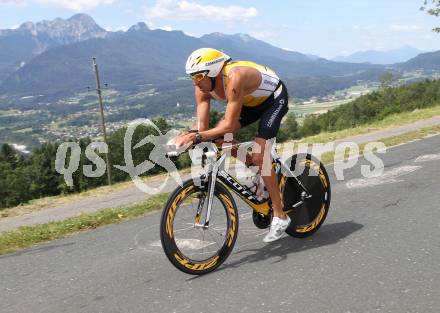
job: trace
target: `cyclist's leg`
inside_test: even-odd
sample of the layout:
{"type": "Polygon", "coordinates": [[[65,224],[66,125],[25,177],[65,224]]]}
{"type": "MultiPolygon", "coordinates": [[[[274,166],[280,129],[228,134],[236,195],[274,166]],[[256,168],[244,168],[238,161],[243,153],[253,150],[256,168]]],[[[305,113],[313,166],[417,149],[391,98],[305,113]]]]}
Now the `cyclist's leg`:
{"type": "MultiPolygon", "coordinates": [[[[237,131],[242,128],[247,126],[257,121],[261,116],[261,110],[254,108],[243,107],[240,115],[239,122],[239,127],[235,130],[237,131]]],[[[239,160],[242,162],[248,167],[252,165],[252,156],[247,152],[245,160],[239,160]]],[[[234,139],[232,141],[228,141],[226,137],[216,142],[222,145],[225,141],[231,144],[239,144],[240,142],[234,139]]],[[[236,147],[232,149],[231,154],[234,158],[238,158],[238,148],[236,147]]],[[[220,120],[219,124],[222,122],[220,120]]]]}
{"type": "Polygon", "coordinates": [[[282,118],[288,112],[288,95],[285,87],[282,83],[281,91],[276,98],[272,98],[273,102],[261,116],[258,132],[255,140],[259,151],[255,151],[253,154],[253,163],[258,166],[259,166],[262,172],[262,177],[272,201],[272,207],[274,211],[274,216],[285,218],[286,216],[284,212],[280,194],[278,187],[278,183],[276,175],[272,167],[271,153],[271,145],[274,140],[279,130],[282,118]]]}
{"type": "Polygon", "coordinates": [[[255,139],[256,144],[252,156],[252,161],[254,165],[259,167],[262,177],[272,202],[272,207],[274,216],[282,218],[287,218],[283,210],[283,206],[280,193],[278,186],[278,180],[276,174],[273,169],[271,164],[270,154],[272,141],[257,137],[255,139]]]}
{"type": "Polygon", "coordinates": [[[238,147],[240,143],[238,140],[233,139],[232,141],[226,140],[226,138],[223,139],[219,139],[215,141],[216,144],[221,146],[225,144],[226,145],[236,145],[231,150],[231,156],[232,156],[237,159],[243,163],[249,168],[252,164],[252,155],[248,153],[247,152],[243,161],[243,157],[238,155],[238,147]]]}

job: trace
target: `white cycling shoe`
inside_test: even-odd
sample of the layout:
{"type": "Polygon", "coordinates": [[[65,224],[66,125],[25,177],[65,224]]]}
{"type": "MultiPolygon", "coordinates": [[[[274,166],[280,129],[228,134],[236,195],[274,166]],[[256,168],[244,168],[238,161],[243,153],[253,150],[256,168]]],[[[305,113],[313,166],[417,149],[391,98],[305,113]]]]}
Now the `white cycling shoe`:
{"type": "Polygon", "coordinates": [[[266,243],[275,241],[281,238],[283,234],[290,224],[291,223],[291,219],[287,215],[287,219],[281,219],[277,217],[273,217],[272,221],[271,222],[269,233],[264,237],[263,242],[267,242],[266,243]]]}

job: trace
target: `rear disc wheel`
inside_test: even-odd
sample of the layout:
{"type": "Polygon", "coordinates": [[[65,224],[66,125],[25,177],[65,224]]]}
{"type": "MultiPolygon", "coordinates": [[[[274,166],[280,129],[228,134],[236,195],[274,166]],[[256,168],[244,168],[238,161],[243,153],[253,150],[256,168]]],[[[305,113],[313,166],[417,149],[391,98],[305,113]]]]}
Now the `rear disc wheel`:
{"type": "Polygon", "coordinates": [[[293,177],[282,176],[282,189],[284,209],[292,221],[285,232],[294,237],[303,238],[311,235],[317,231],[324,221],[327,215],[329,209],[331,197],[330,181],[326,170],[321,162],[309,154],[299,155],[294,155],[291,159],[291,169],[304,186],[309,192],[312,197],[304,199],[302,192],[298,185],[293,177]],[[304,202],[296,207],[292,207],[300,201],[304,202]]]}

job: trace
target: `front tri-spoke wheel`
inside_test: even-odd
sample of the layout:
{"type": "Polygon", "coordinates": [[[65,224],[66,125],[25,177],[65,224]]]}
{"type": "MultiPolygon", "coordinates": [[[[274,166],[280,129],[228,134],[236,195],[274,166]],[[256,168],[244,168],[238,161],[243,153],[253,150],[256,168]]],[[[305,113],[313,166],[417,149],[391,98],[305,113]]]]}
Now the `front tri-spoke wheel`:
{"type": "Polygon", "coordinates": [[[190,179],[182,187],[177,189],[170,198],[163,211],[161,223],[161,237],[162,245],[167,256],[175,267],[187,273],[200,275],[212,271],[224,261],[232,250],[237,236],[238,226],[237,211],[235,203],[230,194],[220,183],[216,184],[209,223],[206,223],[206,215],[208,202],[206,189],[199,187],[190,179]]]}

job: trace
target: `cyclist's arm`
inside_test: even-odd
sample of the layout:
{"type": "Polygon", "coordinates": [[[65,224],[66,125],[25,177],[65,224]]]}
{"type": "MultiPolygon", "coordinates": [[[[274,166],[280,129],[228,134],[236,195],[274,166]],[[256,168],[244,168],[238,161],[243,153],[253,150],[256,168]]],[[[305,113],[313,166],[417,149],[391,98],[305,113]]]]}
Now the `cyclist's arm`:
{"type": "Polygon", "coordinates": [[[205,131],[209,129],[210,113],[210,101],[211,97],[208,93],[203,93],[200,89],[196,87],[195,89],[196,111],[197,119],[196,124],[194,128],[199,130],[199,132],[201,131],[205,131]]]}
{"type": "Polygon", "coordinates": [[[242,75],[238,72],[235,71],[229,75],[229,81],[226,92],[226,96],[228,100],[226,111],[224,117],[215,128],[208,130],[200,132],[201,137],[202,135],[202,140],[210,140],[215,139],[227,133],[234,133],[240,129],[239,117],[241,112],[244,95],[244,85],[242,75]]]}

